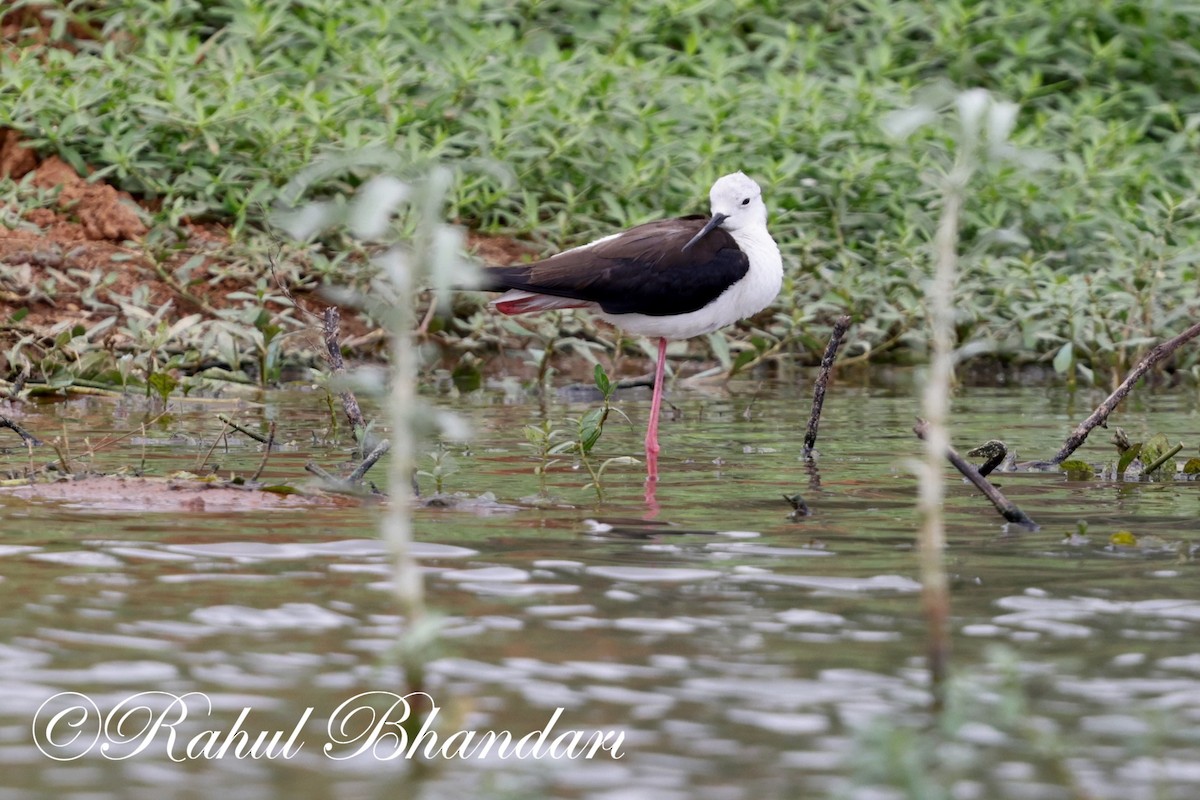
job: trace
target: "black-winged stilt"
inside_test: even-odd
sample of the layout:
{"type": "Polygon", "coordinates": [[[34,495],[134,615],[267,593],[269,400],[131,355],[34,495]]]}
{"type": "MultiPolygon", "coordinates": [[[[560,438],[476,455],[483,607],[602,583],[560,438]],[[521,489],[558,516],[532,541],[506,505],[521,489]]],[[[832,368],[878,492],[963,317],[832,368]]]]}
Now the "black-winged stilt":
{"type": "Polygon", "coordinates": [[[739,171],[718,179],[710,189],[711,217],[692,216],[649,222],[533,263],[486,268],[488,290],[507,292],[492,303],[501,312],[509,315],[563,308],[585,308],[628,333],[658,338],[658,356],[651,409],[645,441],[648,481],[657,481],[658,430],[667,342],[672,339],[685,339],[709,333],[761,311],[778,295],[782,281],[782,262],[779,248],[767,230],[767,210],[757,183],[739,171]]]}

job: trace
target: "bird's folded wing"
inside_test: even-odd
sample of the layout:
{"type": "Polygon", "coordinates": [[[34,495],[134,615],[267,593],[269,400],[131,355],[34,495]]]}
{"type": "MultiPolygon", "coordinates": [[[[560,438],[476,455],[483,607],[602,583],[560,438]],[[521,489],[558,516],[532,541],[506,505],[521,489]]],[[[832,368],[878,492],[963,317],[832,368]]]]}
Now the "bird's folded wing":
{"type": "Polygon", "coordinates": [[[606,312],[616,314],[635,313],[653,316],[679,315],[702,309],[747,273],[750,263],[728,232],[716,228],[684,253],[683,246],[705,225],[706,217],[698,216],[652,222],[532,264],[503,267],[489,267],[486,271],[490,289],[512,289],[596,303],[606,312]]]}

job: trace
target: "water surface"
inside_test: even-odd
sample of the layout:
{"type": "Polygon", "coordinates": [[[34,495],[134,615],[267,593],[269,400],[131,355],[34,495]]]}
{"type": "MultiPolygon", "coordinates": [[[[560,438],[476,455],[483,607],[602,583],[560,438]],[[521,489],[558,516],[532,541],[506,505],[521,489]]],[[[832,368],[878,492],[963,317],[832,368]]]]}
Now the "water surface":
{"type": "MultiPolygon", "coordinates": [[[[456,467],[443,486],[463,501],[417,511],[417,551],[440,632],[416,653],[398,646],[411,632],[393,597],[388,553],[375,535],[378,509],[370,505],[262,511],[115,511],[99,503],[0,498],[0,797],[383,797],[744,798],[933,796],[939,786],[954,798],[1194,797],[1200,786],[1200,607],[1192,552],[1199,526],[1196,483],[1071,481],[1062,475],[1001,474],[996,483],[1043,527],[1035,533],[1007,526],[973,490],[948,471],[948,564],[953,577],[954,664],[958,685],[949,739],[931,734],[914,542],[915,389],[906,378],[886,386],[835,384],[828,394],[815,468],[799,459],[810,386],[737,384],[729,391],[676,389],[663,427],[657,512],[646,509],[639,467],[612,467],[599,504],[584,471],[568,460],[548,472],[541,508],[530,504],[542,488],[521,428],[546,416],[558,427],[588,405],[554,400],[544,409],[496,391],[437,403],[457,410],[473,427],[469,444],[447,445],[456,467]],[[179,727],[180,742],[207,729],[228,730],[248,706],[247,730],[291,731],[310,707],[292,757],[171,760],[162,735],[141,754],[128,745],[56,763],[36,747],[30,728],[39,705],[61,691],[78,692],[107,709],[140,692],[203,693],[211,704],[179,727]],[[621,758],[432,760],[322,750],[339,705],[363,693],[410,691],[409,670],[439,706],[438,731],[538,731],[562,708],[555,730],[621,732],[621,758]],[[799,492],[814,512],[796,521],[782,495],[799,492]],[[1133,532],[1137,546],[1113,546],[1117,531],[1133,532]]],[[[962,452],[988,438],[1003,438],[1025,458],[1047,458],[1102,396],[1040,388],[964,389],[954,403],[954,443],[962,452]]],[[[324,443],[329,421],[323,395],[291,391],[268,395],[264,407],[231,412],[241,421],[276,420],[285,449],[270,456],[264,477],[301,484],[308,459],[335,470],[349,458],[344,445],[324,443]]],[[[221,426],[210,407],[188,405],[135,438],[96,454],[96,468],[194,469],[221,426]]],[[[21,424],[49,437],[66,429],[74,448],[134,429],[147,415],[139,404],[85,398],[27,409],[21,424]]],[[[1112,419],[1136,440],[1160,430],[1196,456],[1197,393],[1145,391],[1112,419]]],[[[633,422],[612,418],[596,456],[638,455],[649,396],[632,392],[618,403],[633,422]]],[[[249,476],[263,458],[258,447],[243,438],[208,461],[249,476]]],[[[1100,429],[1078,455],[1099,464],[1115,454],[1100,429]]],[[[4,470],[19,469],[29,457],[16,446],[0,458],[4,470]]]]}

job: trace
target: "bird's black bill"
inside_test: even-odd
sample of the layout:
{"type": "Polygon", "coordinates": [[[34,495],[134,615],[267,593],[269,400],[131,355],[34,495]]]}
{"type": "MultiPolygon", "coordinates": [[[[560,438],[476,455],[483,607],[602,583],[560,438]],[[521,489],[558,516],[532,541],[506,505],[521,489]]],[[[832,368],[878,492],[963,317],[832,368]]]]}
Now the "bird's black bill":
{"type": "Polygon", "coordinates": [[[686,252],[713,230],[721,225],[728,216],[724,214],[716,213],[712,217],[697,234],[682,247],[682,252],[686,252]]]}

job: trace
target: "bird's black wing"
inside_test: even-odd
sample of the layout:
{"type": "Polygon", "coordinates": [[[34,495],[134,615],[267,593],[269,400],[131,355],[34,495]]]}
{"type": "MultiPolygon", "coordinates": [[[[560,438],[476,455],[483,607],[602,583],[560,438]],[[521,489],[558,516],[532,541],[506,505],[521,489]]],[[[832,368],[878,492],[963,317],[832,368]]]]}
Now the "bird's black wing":
{"type": "Polygon", "coordinates": [[[685,252],[682,248],[704,227],[708,217],[692,216],[647,223],[591,245],[566,252],[526,265],[486,268],[490,290],[514,289],[596,303],[606,312],[615,314],[636,313],[651,316],[679,315],[704,308],[749,271],[749,261],[728,232],[717,227],[685,252]]]}

